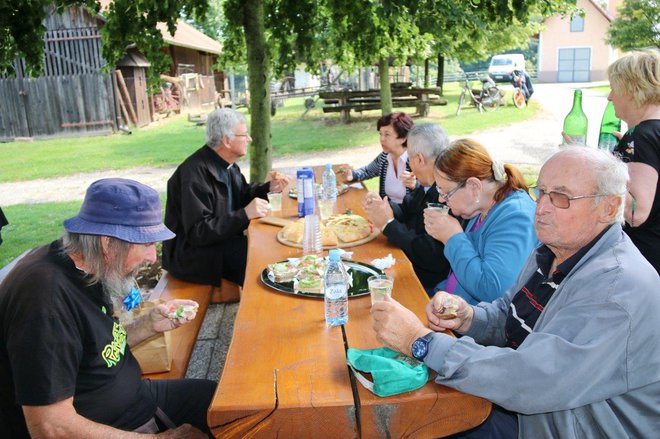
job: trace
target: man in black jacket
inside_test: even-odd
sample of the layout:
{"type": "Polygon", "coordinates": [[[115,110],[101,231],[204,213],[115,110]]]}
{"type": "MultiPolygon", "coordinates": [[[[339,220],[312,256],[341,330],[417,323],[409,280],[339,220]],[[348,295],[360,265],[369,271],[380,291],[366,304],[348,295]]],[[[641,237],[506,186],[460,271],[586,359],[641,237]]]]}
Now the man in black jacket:
{"type": "Polygon", "coordinates": [[[185,160],[177,169],[168,182],[168,188],[165,225],[177,234],[175,238],[163,244],[163,267],[177,278],[191,282],[218,286],[223,278],[242,285],[244,279],[247,253],[247,240],[244,233],[251,219],[266,216],[271,209],[266,199],[268,191],[281,192],[289,182],[288,177],[278,177],[264,184],[247,183],[236,162],[247,153],[247,146],[251,138],[247,130],[245,119],[243,115],[231,109],[220,109],[211,113],[207,118],[206,144],[185,160]]]}
{"type": "Polygon", "coordinates": [[[449,265],[443,254],[444,245],[427,234],[424,227],[423,212],[429,202],[438,203],[438,194],[434,179],[434,163],[436,158],[446,147],[449,142],[448,137],[444,129],[438,125],[427,123],[413,126],[407,138],[410,167],[420,183],[417,188],[405,196],[401,204],[391,203],[386,197],[382,199],[376,194],[371,192],[366,195],[362,205],[374,225],[382,230],[389,242],[404,250],[424,288],[429,290],[448,275],[449,265]]]}

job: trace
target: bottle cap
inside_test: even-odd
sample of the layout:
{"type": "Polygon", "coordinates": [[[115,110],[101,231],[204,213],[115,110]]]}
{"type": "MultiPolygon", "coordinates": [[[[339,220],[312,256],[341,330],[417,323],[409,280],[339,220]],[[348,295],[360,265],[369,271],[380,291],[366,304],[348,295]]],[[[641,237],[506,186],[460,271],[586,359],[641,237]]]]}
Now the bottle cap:
{"type": "Polygon", "coordinates": [[[340,250],[336,249],[333,249],[329,251],[329,260],[332,262],[338,262],[340,259],[341,254],[340,250]]]}
{"type": "Polygon", "coordinates": [[[332,170],[332,166],[331,163],[327,163],[325,166],[325,169],[328,170],[332,170]]]}

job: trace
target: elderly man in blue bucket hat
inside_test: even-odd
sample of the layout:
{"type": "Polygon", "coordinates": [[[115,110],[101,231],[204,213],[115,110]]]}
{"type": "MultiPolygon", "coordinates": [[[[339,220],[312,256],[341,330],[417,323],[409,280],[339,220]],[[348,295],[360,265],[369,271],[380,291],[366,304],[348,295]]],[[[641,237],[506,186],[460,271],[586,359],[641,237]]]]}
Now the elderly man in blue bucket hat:
{"type": "Polygon", "coordinates": [[[31,252],[18,263],[0,286],[0,437],[50,437],[56,432],[57,437],[77,438],[133,436],[127,432],[153,433],[164,432],[163,437],[205,437],[209,432],[205,417],[216,383],[206,380],[142,380],[140,367],[129,348],[158,333],[171,330],[194,319],[194,312],[184,317],[168,316],[168,306],[197,305],[192,301],[176,300],[155,307],[146,315],[125,326],[120,323],[116,304],[129,306],[140,293],[136,291],[134,276],[142,265],[156,261],[155,242],[172,238],[174,234],[162,222],[160,198],[156,191],[138,182],[124,179],[104,179],[95,182],[89,187],[78,215],[65,221],[62,238],[31,252]]]}

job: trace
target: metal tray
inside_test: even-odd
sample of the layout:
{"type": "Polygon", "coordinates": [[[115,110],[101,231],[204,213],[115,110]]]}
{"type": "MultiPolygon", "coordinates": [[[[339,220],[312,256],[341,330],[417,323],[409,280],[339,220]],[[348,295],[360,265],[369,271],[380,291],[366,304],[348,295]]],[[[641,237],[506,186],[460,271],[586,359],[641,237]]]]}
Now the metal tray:
{"type": "MultiPolygon", "coordinates": [[[[361,262],[344,260],[342,261],[348,272],[353,278],[353,284],[348,291],[348,298],[357,297],[369,294],[367,279],[371,276],[385,273],[383,271],[371,265],[361,262]]],[[[260,278],[263,283],[273,289],[281,292],[299,296],[318,298],[324,298],[323,294],[319,293],[300,292],[293,289],[293,281],[285,282],[276,282],[269,277],[269,271],[266,267],[262,272],[260,278]]]]}

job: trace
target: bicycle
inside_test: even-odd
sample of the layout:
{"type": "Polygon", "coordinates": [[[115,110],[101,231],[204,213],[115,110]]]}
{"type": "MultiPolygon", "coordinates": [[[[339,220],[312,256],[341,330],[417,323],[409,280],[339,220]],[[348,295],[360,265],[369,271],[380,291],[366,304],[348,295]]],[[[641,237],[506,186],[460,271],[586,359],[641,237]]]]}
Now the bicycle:
{"type": "Polygon", "coordinates": [[[496,84],[488,77],[484,78],[480,78],[477,74],[466,73],[462,79],[464,83],[459,99],[456,113],[457,117],[460,113],[467,95],[471,98],[470,103],[476,106],[480,113],[483,113],[484,109],[488,111],[494,111],[498,109],[502,103],[504,96],[504,92],[498,88],[496,84]],[[471,81],[480,80],[482,87],[480,90],[476,89],[472,89],[471,81]]]}
{"type": "Polygon", "coordinates": [[[513,103],[517,108],[522,109],[527,105],[527,102],[533,92],[533,89],[531,85],[531,79],[523,71],[515,70],[511,74],[511,84],[513,85],[514,89],[512,97],[513,103]]]}

